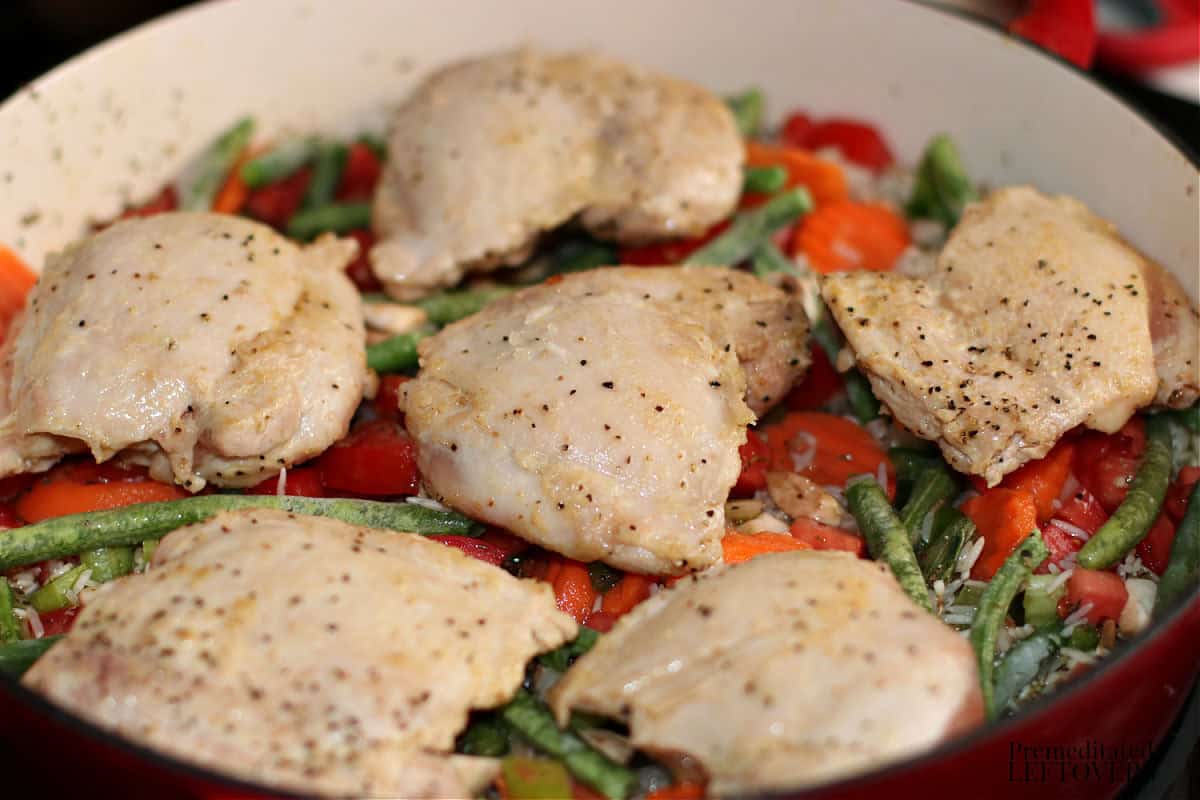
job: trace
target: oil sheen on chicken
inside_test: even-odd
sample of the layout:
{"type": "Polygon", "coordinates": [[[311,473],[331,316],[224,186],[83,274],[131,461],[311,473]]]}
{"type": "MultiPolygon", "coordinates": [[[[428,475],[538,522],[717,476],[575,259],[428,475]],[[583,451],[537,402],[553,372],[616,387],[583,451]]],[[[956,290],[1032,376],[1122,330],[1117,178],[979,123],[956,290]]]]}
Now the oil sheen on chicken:
{"type": "Polygon", "coordinates": [[[732,115],[719,98],[697,86],[590,54],[555,54],[525,48],[453,64],[430,76],[395,113],[389,143],[389,160],[375,197],[372,223],[379,240],[371,255],[373,268],[392,295],[406,300],[458,282],[466,272],[486,270],[525,259],[541,233],[579,215],[583,226],[602,236],[630,242],[696,235],[731,213],[741,190],[743,146],[732,115]]]}
{"type": "Polygon", "coordinates": [[[263,510],[222,514],[207,522],[173,532],[162,541],[147,572],[102,585],[87,601],[71,632],[32,667],[23,683],[96,724],[190,761],[303,794],[385,797],[468,797],[488,765],[449,755],[471,709],[502,705],[521,684],[527,659],[575,636],[576,623],[557,609],[549,585],[523,580],[419,535],[357,528],[341,522],[263,510]]]}
{"type": "Polygon", "coordinates": [[[196,491],[207,485],[245,486],[317,454],[343,435],[362,396],[366,374],[361,298],[342,270],[358,251],[355,242],[327,237],[301,248],[264,225],[222,214],[173,213],[119,222],[53,256],[6,340],[0,362],[0,476],[47,469],[66,453],[89,451],[99,461],[113,457],[150,466],[152,475],[196,491]]]}
{"type": "Polygon", "coordinates": [[[903,592],[886,566],[839,552],[802,551],[759,556],[753,560],[699,574],[649,598],[624,617],[571,667],[552,692],[551,704],[562,724],[574,708],[627,722],[633,745],[654,755],[687,754],[699,760],[710,778],[709,792],[718,795],[801,788],[917,754],[982,721],[983,709],[973,651],[964,638],[916,605],[903,592]]]}

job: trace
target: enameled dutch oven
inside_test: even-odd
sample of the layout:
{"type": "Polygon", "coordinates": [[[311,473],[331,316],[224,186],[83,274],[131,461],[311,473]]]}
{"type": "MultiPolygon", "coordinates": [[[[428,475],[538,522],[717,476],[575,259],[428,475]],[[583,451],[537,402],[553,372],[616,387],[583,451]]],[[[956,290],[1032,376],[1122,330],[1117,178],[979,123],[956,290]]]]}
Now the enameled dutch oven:
{"type": "MultiPolygon", "coordinates": [[[[887,132],[901,160],[912,162],[933,132],[948,131],[961,144],[970,174],[992,185],[1028,182],[1079,197],[1118,225],[1132,242],[1176,273],[1194,298],[1200,284],[1200,175],[1180,147],[1081,73],[989,27],[901,0],[706,0],[611,0],[584,4],[551,0],[460,0],[444,4],[363,0],[228,0],[187,9],[123,35],[58,68],[0,105],[0,239],[34,264],[81,233],[90,220],[111,217],[130,199],[148,196],[214,135],[241,114],[254,113],[266,134],[316,130],[345,134],[382,126],[387,112],[427,70],[454,58],[529,42],[561,48],[590,47],[689,78],[723,93],[758,84],[777,114],[796,107],[873,119],[887,132]]],[[[1113,796],[1167,732],[1200,671],[1200,593],[1068,686],[1003,722],[986,727],[916,759],[795,796],[828,798],[1103,798],[1113,796]]],[[[26,767],[4,775],[5,796],[22,781],[58,797],[69,787],[95,796],[239,798],[279,796],[122,742],[56,709],[12,682],[0,683],[0,737],[26,767]]]]}

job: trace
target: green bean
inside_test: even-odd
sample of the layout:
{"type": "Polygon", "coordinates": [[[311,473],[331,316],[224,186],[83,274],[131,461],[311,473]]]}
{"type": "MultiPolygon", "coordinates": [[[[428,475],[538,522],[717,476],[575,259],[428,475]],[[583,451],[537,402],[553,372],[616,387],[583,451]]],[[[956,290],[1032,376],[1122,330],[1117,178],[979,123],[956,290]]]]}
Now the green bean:
{"type": "Polygon", "coordinates": [[[310,162],[315,157],[319,144],[314,136],[288,141],[264,154],[250,160],[242,166],[241,177],[249,188],[254,189],[286,178],[295,173],[310,162]]]}
{"type": "Polygon", "coordinates": [[[856,369],[851,369],[841,375],[846,390],[852,413],[859,422],[865,424],[879,417],[880,403],[874,394],[868,379],[856,369]]]}
{"type": "Polygon", "coordinates": [[[348,157],[348,148],[338,142],[324,142],[316,149],[313,171],[302,202],[302,210],[310,210],[324,207],[332,203],[348,157]]]}
{"type": "Polygon", "coordinates": [[[560,729],[548,708],[531,694],[523,689],[498,713],[505,722],[536,748],[563,762],[569,772],[581,781],[612,800],[624,800],[630,793],[637,780],[634,772],[614,762],[574,733],[560,729]]]}
{"type": "Polygon", "coordinates": [[[1042,563],[1048,555],[1048,551],[1038,531],[1034,530],[1009,556],[985,589],[969,633],[969,638],[976,652],[979,676],[986,709],[992,718],[996,715],[993,678],[997,636],[1015,597],[1032,574],[1034,569],[1042,563]]]}
{"type": "Polygon", "coordinates": [[[954,479],[946,468],[939,464],[919,473],[914,483],[909,497],[900,512],[900,518],[908,532],[910,542],[916,546],[921,532],[921,527],[926,515],[933,512],[957,495],[958,487],[954,479]]]}
{"type": "Polygon", "coordinates": [[[394,373],[415,369],[419,363],[417,345],[420,340],[429,336],[430,332],[418,331],[410,333],[400,334],[367,346],[366,350],[368,367],[380,373],[394,373]]]}
{"type": "Polygon", "coordinates": [[[478,535],[482,526],[457,512],[436,510],[412,503],[396,503],[368,500],[255,495],[213,494],[168,501],[136,504],[117,509],[66,515],[7,531],[0,539],[0,570],[81,553],[98,547],[124,547],[162,538],[172,530],[207,519],[222,511],[257,508],[282,510],[296,514],[335,518],[355,525],[423,534],[478,535]]]}
{"type": "Polygon", "coordinates": [[[588,563],[587,568],[591,585],[596,592],[602,594],[612,589],[622,578],[623,572],[599,561],[588,563]]]}
{"type": "Polygon", "coordinates": [[[40,614],[56,611],[76,605],[78,601],[78,596],[74,588],[87,568],[81,564],[74,567],[46,583],[34,592],[29,599],[30,605],[40,614]]]}
{"type": "Polygon", "coordinates": [[[473,721],[459,739],[457,751],[469,755],[492,757],[506,756],[510,749],[509,730],[503,721],[493,715],[488,714],[473,721]]]}
{"type": "Polygon", "coordinates": [[[306,241],[326,232],[345,233],[352,230],[369,227],[371,219],[371,204],[363,202],[355,203],[332,203],[298,212],[288,221],[286,233],[289,237],[306,241]]]}
{"type": "Polygon", "coordinates": [[[538,657],[539,663],[548,668],[561,673],[566,672],[570,665],[575,659],[591,650],[598,640],[600,635],[598,631],[587,627],[580,627],[576,639],[538,657]]]}
{"type": "Polygon", "coordinates": [[[978,199],[978,193],[966,173],[956,147],[951,139],[945,134],[940,134],[930,141],[918,166],[913,193],[906,207],[907,214],[912,217],[932,219],[940,222],[949,227],[955,225],[966,205],[978,199]]]}
{"type": "Polygon", "coordinates": [[[134,563],[134,552],[131,546],[125,547],[104,547],[86,551],[81,556],[81,564],[91,570],[91,580],[96,583],[104,583],[132,572],[134,563]]]}
{"type": "Polygon", "coordinates": [[[1170,426],[1166,418],[1161,415],[1154,415],[1148,418],[1146,425],[1147,436],[1145,453],[1125,499],[1109,519],[1084,545],[1078,553],[1077,564],[1088,569],[1104,569],[1118,562],[1144,538],[1153,524],[1161,508],[1170,482],[1172,470],[1172,446],[1170,426]]]}
{"type": "Polygon", "coordinates": [[[932,607],[927,588],[906,530],[879,484],[873,478],[864,478],[856,481],[847,488],[845,493],[849,509],[867,541],[872,557],[887,564],[906,593],[921,607],[932,613],[932,607]]]}
{"type": "Polygon", "coordinates": [[[1062,645],[1061,633],[1053,629],[1036,633],[1014,644],[1001,660],[996,670],[994,686],[993,703],[998,713],[1008,706],[1019,694],[1038,674],[1044,663],[1056,653],[1062,645]]]}
{"type": "Polygon", "coordinates": [[[1160,616],[1178,600],[1193,592],[1200,581],[1200,483],[1194,485],[1189,497],[1187,509],[1177,529],[1170,551],[1168,565],[1159,582],[1154,611],[1156,616],[1160,616]]]}
{"type": "Polygon", "coordinates": [[[33,664],[40,657],[62,638],[60,634],[34,639],[29,639],[0,644],[0,674],[17,681],[33,664]]]}
{"type": "Polygon", "coordinates": [[[888,455],[889,459],[895,469],[898,480],[903,481],[915,482],[920,475],[927,470],[941,467],[944,463],[936,453],[908,447],[897,447],[889,448],[888,455]]]}
{"type": "Polygon", "coordinates": [[[921,552],[918,561],[926,581],[949,580],[956,570],[958,557],[966,543],[972,539],[975,533],[975,525],[970,519],[953,508],[945,507],[935,512],[939,518],[945,510],[952,519],[933,536],[927,546],[921,552]]]}
{"type": "Polygon", "coordinates": [[[430,321],[440,326],[447,325],[474,314],[494,300],[512,293],[514,289],[510,287],[494,286],[485,288],[445,290],[418,300],[415,304],[425,311],[430,321]]]}
{"type": "Polygon", "coordinates": [[[12,588],[4,577],[0,575],[0,643],[14,641],[20,638],[21,628],[20,622],[14,613],[15,597],[12,588]]]}
{"type": "Polygon", "coordinates": [[[773,273],[796,274],[797,270],[794,262],[785,255],[771,240],[767,239],[756,248],[752,254],[751,261],[753,272],[760,277],[765,277],[773,273]]]}
{"type": "Polygon", "coordinates": [[[182,210],[207,211],[211,209],[215,197],[239,156],[251,139],[255,125],[253,118],[245,116],[231,128],[223,133],[199,156],[180,189],[179,206],[182,210]]]}
{"type": "Polygon", "coordinates": [[[748,192],[769,194],[779,191],[785,186],[788,176],[787,170],[779,166],[766,166],[764,167],[746,167],[744,171],[743,192],[748,192]]]}
{"type": "Polygon", "coordinates": [[[551,274],[559,274],[590,270],[598,267],[618,264],[619,256],[617,250],[610,245],[589,239],[578,239],[565,242],[551,256],[551,274]]]}
{"type": "Polygon", "coordinates": [[[762,243],[768,240],[772,233],[793,222],[812,208],[811,196],[802,186],[778,194],[760,207],[739,213],[733,220],[729,228],[703,247],[691,254],[683,263],[712,266],[732,266],[749,258],[762,243]]]}
{"type": "Polygon", "coordinates": [[[756,135],[761,127],[765,102],[763,94],[759,89],[753,88],[725,99],[733,115],[740,134],[743,138],[750,138],[756,135]]]}

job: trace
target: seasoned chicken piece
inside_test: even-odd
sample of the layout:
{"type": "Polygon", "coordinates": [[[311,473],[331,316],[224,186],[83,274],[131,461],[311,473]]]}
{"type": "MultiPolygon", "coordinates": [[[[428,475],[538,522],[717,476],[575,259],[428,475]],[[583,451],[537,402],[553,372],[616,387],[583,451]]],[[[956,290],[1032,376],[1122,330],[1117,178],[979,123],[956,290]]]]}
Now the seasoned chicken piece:
{"type": "Polygon", "coordinates": [[[344,434],[362,395],[367,374],[361,299],[342,269],[356,254],[355,242],[326,237],[303,249],[263,225],[231,216],[201,213],[173,213],[119,222],[50,258],[23,314],[11,330],[0,359],[0,476],[47,469],[64,454],[88,449],[99,462],[119,454],[125,460],[149,465],[153,475],[197,491],[210,482],[223,486],[245,486],[319,453],[344,434]]]}
{"type": "Polygon", "coordinates": [[[420,468],[430,492],[450,505],[578,560],[600,560],[642,573],[677,573],[719,561],[725,499],[741,468],[737,451],[754,416],[743,400],[746,380],[735,353],[743,354],[741,338],[748,329],[756,339],[745,349],[752,370],[761,363],[761,382],[786,392],[782,377],[799,368],[778,363],[784,351],[760,341],[756,322],[726,322],[720,305],[760,312],[757,316],[780,340],[803,342],[804,316],[780,291],[756,284],[753,278],[708,268],[663,268],[653,278],[625,268],[572,275],[555,284],[534,287],[504,298],[420,344],[421,373],[403,387],[407,429],[418,442],[420,468]],[[688,297],[708,297],[711,288],[713,307],[686,302],[688,297]]]}
{"type": "Polygon", "coordinates": [[[1159,381],[1155,405],[1178,409],[1190,407],[1200,396],[1200,313],[1176,278],[1156,263],[1146,260],[1143,264],[1143,276],[1149,293],[1150,317],[1150,329],[1159,381]]]}
{"type": "Polygon", "coordinates": [[[808,323],[801,300],[744,272],[710,267],[657,268],[620,267],[586,271],[571,276],[561,284],[561,291],[578,297],[597,292],[620,292],[632,299],[651,299],[671,309],[674,314],[684,313],[699,322],[720,347],[730,345],[746,375],[746,402],[756,414],[761,414],[783,399],[795,381],[804,375],[811,361],[807,345],[808,323]]]}
{"type": "Polygon", "coordinates": [[[88,601],[70,634],[24,675],[24,684],[101,726],[181,758],[287,790],[337,796],[468,797],[472,788],[458,758],[448,757],[471,709],[503,704],[521,684],[527,659],[573,638],[577,625],[557,608],[548,585],[520,580],[451,548],[416,535],[359,528],[334,520],[252,510],[225,514],[168,535],[157,550],[150,571],[103,585],[88,601]]]}
{"type": "Polygon", "coordinates": [[[699,234],[731,212],[741,191],[743,146],[732,115],[720,99],[696,86],[591,54],[553,54],[524,49],[452,64],[428,78],[400,108],[392,121],[388,163],[376,193],[372,224],[380,241],[371,254],[373,269],[393,296],[406,300],[458,282],[465,273],[523,261],[541,233],[579,215],[583,225],[599,235],[628,242],[699,234]]]}
{"type": "Polygon", "coordinates": [[[885,566],[835,551],[799,551],[764,556],[697,576],[649,598],[626,616],[571,668],[552,692],[552,708],[563,723],[574,708],[620,719],[629,725],[633,745],[650,753],[682,752],[697,758],[710,776],[709,790],[717,795],[799,788],[837,778],[918,753],[983,720],[983,707],[972,649],[964,638],[912,603],[885,566]]]}
{"type": "Polygon", "coordinates": [[[926,279],[862,272],[831,275],[823,280],[823,296],[875,391],[896,418],[920,437],[937,441],[948,461],[960,472],[982,475],[991,486],[1027,461],[1043,457],[1063,434],[1080,424],[1108,432],[1117,430],[1135,410],[1153,401],[1158,386],[1143,258],[1118,238],[1109,225],[1071,197],[1048,197],[1029,187],[1001,188],[967,210],[939,256],[936,271],[926,279]]]}

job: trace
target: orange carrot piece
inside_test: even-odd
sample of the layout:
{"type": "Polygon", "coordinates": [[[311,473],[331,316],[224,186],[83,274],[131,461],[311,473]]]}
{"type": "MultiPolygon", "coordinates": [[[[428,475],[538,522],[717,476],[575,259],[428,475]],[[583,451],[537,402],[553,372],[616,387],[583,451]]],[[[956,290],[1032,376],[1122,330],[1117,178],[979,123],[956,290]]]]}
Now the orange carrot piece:
{"type": "Polygon", "coordinates": [[[1054,503],[1060,495],[1069,476],[1075,449],[1073,442],[1062,440],[1044,457],[1036,461],[1029,462],[1003,479],[1001,486],[1011,489],[1029,492],[1033,497],[1037,511],[1038,523],[1046,523],[1054,514],[1054,503]]]}
{"type": "Polygon", "coordinates": [[[243,208],[250,194],[250,190],[241,175],[243,166],[258,153],[252,153],[248,147],[235,162],[224,183],[213,200],[212,212],[236,215],[243,208]]]}
{"type": "Polygon", "coordinates": [[[1033,495],[1026,491],[997,487],[966,501],[959,509],[973,521],[984,540],[983,549],[971,572],[971,578],[978,580],[990,580],[1021,542],[1037,529],[1037,506],[1033,495]]]}
{"type": "Polygon", "coordinates": [[[702,783],[682,782],[659,789],[646,795],[645,800],[702,800],[705,796],[705,787],[702,783]]]}
{"type": "Polygon", "coordinates": [[[792,255],[803,253],[816,271],[826,273],[860,270],[890,271],[910,244],[907,222],[885,204],[856,202],[846,199],[819,206],[799,222],[792,243],[792,255]]]}
{"type": "Polygon", "coordinates": [[[558,609],[571,616],[580,624],[585,624],[591,614],[597,594],[592,584],[586,566],[580,562],[565,558],[554,560],[547,573],[547,578],[552,584],[558,609]]]}
{"type": "Polygon", "coordinates": [[[21,517],[30,523],[64,515],[110,509],[138,503],[163,501],[179,499],[188,496],[184,491],[175,486],[147,479],[135,481],[116,481],[105,483],[87,483],[67,478],[40,481],[16,502],[16,508],[21,517]]]}
{"type": "Polygon", "coordinates": [[[722,546],[724,561],[729,564],[742,562],[763,554],[813,549],[810,545],[785,534],[765,533],[748,534],[735,531],[727,531],[722,540],[722,546]]]}
{"type": "Polygon", "coordinates": [[[602,612],[618,617],[628,612],[650,596],[651,587],[656,582],[651,578],[639,574],[626,573],[614,587],[604,594],[601,607],[602,612]]]}
{"type": "Polygon", "coordinates": [[[809,151],[792,147],[769,145],[749,140],[746,144],[746,164],[751,167],[782,166],[788,173],[787,189],[802,185],[808,190],[818,208],[823,205],[845,199],[849,196],[844,171],[836,163],[818,157],[809,151]]]}
{"type": "Polygon", "coordinates": [[[895,474],[886,452],[866,430],[854,422],[841,416],[819,412],[800,411],[791,413],[778,423],[766,428],[771,469],[790,472],[796,471],[792,455],[792,443],[801,432],[812,437],[814,452],[810,463],[799,473],[822,485],[844,487],[850,477],[861,474],[877,476],[881,463],[884,467],[889,499],[895,496],[895,474]]]}
{"type": "Polygon", "coordinates": [[[9,249],[0,244],[0,342],[9,323],[23,307],[27,294],[36,281],[36,275],[19,256],[9,249]]]}

